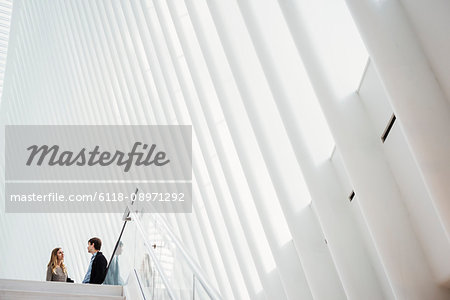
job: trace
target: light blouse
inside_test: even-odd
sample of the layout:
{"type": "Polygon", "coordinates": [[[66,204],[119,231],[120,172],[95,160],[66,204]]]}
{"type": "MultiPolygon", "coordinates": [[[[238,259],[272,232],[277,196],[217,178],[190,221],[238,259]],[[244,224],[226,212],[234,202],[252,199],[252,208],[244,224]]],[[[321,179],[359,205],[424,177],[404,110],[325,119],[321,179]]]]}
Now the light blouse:
{"type": "Polygon", "coordinates": [[[66,282],[67,278],[67,274],[64,273],[61,267],[57,266],[55,270],[55,273],[52,272],[52,268],[50,266],[47,268],[47,272],[46,281],[55,281],[66,282]]]}

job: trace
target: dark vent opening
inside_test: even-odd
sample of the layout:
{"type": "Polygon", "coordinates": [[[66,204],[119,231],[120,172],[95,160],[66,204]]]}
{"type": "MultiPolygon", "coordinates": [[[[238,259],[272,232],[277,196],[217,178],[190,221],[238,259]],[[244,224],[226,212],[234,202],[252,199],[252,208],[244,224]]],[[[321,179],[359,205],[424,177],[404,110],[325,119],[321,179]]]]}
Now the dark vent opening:
{"type": "Polygon", "coordinates": [[[352,202],[353,199],[355,195],[355,191],[354,193],[353,189],[349,197],[350,202],[352,202]]]}
{"type": "Polygon", "coordinates": [[[381,137],[382,142],[384,143],[392,128],[396,119],[396,118],[395,114],[393,114],[388,123],[388,124],[381,137]]]}

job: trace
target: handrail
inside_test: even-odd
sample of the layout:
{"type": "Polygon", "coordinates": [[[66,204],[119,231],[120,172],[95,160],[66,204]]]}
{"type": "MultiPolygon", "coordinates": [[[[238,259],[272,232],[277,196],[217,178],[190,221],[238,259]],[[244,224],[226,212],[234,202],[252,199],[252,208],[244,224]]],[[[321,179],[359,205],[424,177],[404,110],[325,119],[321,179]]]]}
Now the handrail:
{"type": "MultiPolygon", "coordinates": [[[[110,265],[117,250],[119,244],[121,240],[124,230],[129,219],[128,219],[130,212],[127,206],[122,219],[123,219],[124,222],[118,239],[116,243],[110,260],[107,266],[106,272],[110,271],[109,270],[110,265]]],[[[136,190],[134,194],[133,195],[132,202],[131,206],[133,204],[137,194],[138,190],[138,188],[136,188],[136,190]]]]}

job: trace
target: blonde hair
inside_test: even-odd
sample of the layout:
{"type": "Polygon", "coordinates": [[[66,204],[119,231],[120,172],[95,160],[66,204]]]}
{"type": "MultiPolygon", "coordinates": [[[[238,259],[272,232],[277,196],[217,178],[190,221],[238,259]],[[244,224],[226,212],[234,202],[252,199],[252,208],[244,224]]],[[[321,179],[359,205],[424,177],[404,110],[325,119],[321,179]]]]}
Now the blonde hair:
{"type": "MultiPolygon", "coordinates": [[[[57,263],[57,255],[58,251],[62,248],[56,248],[52,250],[50,260],[47,266],[47,267],[51,267],[52,273],[56,274],[56,271],[55,271],[58,266],[57,263]]],[[[67,274],[67,271],[65,266],[63,262],[61,262],[61,268],[64,273],[67,274]]]]}

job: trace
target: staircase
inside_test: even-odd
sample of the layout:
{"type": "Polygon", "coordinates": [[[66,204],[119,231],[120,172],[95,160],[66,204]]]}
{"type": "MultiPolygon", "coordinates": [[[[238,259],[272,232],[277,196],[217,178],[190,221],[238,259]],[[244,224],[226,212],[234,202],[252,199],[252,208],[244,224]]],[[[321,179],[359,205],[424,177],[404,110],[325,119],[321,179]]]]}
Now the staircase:
{"type": "Polygon", "coordinates": [[[20,280],[0,279],[0,300],[45,300],[49,299],[80,300],[125,300],[125,296],[123,294],[123,288],[120,286],[98,285],[55,282],[36,281],[20,280]]]}

